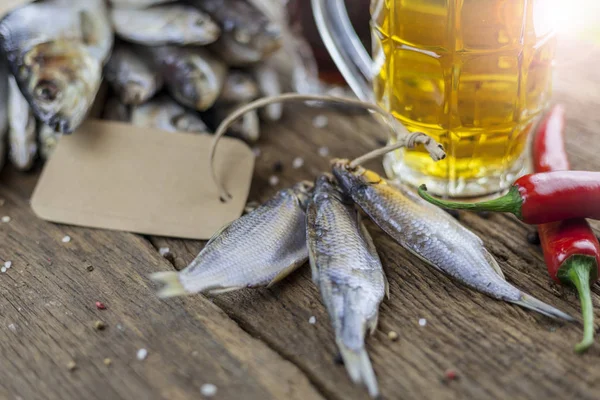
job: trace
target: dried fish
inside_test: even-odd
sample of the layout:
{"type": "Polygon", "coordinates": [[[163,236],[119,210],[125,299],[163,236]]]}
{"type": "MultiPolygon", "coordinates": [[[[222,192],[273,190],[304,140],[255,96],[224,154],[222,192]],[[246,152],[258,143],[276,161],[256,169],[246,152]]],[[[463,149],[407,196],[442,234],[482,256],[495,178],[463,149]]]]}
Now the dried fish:
{"type": "Polygon", "coordinates": [[[192,0],[191,4],[208,13],[219,25],[221,29],[221,36],[217,42],[210,46],[213,51],[230,66],[243,66],[263,60],[281,46],[281,28],[275,23],[269,20],[265,14],[246,0],[192,0]]]}
{"type": "Polygon", "coordinates": [[[211,107],[219,95],[223,86],[227,72],[227,67],[204,49],[195,47],[158,46],[150,48],[155,61],[159,67],[167,88],[173,97],[183,105],[192,108],[202,111],[211,107]]]}
{"type": "MultiPolygon", "coordinates": [[[[264,62],[257,65],[253,68],[253,75],[259,87],[260,91],[263,96],[274,96],[282,94],[282,89],[277,71],[268,63],[264,62]]],[[[281,118],[283,111],[283,107],[282,103],[272,103],[262,108],[258,111],[261,118],[270,121],[277,121],[281,118]]]]}
{"type": "Polygon", "coordinates": [[[36,122],[30,107],[19,88],[13,76],[9,78],[9,89],[8,94],[9,98],[8,109],[8,116],[9,130],[8,134],[9,142],[9,157],[13,165],[20,170],[27,170],[32,167],[37,153],[36,130],[36,122]]]}
{"type": "Polygon", "coordinates": [[[131,42],[152,46],[169,44],[184,45],[204,45],[215,42],[219,36],[220,30],[218,26],[208,15],[194,7],[180,4],[167,4],[144,9],[129,9],[115,8],[111,10],[111,19],[116,32],[120,37],[131,42]]]}
{"type": "Polygon", "coordinates": [[[105,78],[111,85],[114,91],[120,96],[121,100],[124,104],[131,104],[138,105],[144,103],[154,96],[157,91],[161,88],[163,84],[162,77],[154,67],[151,59],[146,52],[124,43],[119,43],[115,48],[110,59],[105,68],[105,78]]]}
{"type": "Polygon", "coordinates": [[[231,103],[248,102],[259,96],[259,89],[257,84],[250,74],[239,70],[230,70],[226,79],[220,95],[216,103],[231,103]]]}
{"type": "Polygon", "coordinates": [[[61,135],[60,133],[56,132],[50,127],[42,123],[38,123],[38,130],[39,152],[40,157],[45,160],[49,159],[53,152],[56,146],[61,135]]]}
{"type": "Polygon", "coordinates": [[[92,55],[82,38],[82,17],[86,13],[49,3],[35,3],[27,5],[8,14],[0,23],[0,34],[2,45],[8,59],[10,69],[17,80],[18,84],[38,119],[60,132],[70,133],[82,122],[92,104],[101,82],[101,62],[92,55]]]}
{"type": "Polygon", "coordinates": [[[177,1],[178,0],[109,0],[112,6],[118,8],[146,8],[154,5],[170,3],[177,1]]]}
{"type": "Polygon", "coordinates": [[[364,344],[367,330],[372,334],[376,330],[379,306],[388,290],[388,287],[382,265],[371,237],[363,224],[351,198],[347,197],[336,185],[331,176],[324,175],[317,180],[312,198],[307,207],[307,241],[313,280],[320,290],[323,301],[329,313],[335,333],[336,341],[347,370],[353,382],[364,384],[372,397],[378,396],[379,392],[376,378],[364,344]]]}
{"type": "Polygon", "coordinates": [[[402,246],[436,269],[470,287],[491,297],[516,304],[551,317],[573,320],[570,316],[522,292],[507,282],[495,259],[484,247],[481,239],[471,232],[442,210],[425,202],[407,188],[402,186],[394,186],[374,172],[361,167],[351,169],[346,160],[337,160],[333,167],[333,172],[345,192],[349,194],[358,206],[383,230],[402,246]]]}
{"type": "Polygon", "coordinates": [[[165,95],[161,95],[142,105],[133,108],[131,116],[131,123],[137,126],[153,127],[171,132],[208,132],[209,130],[198,114],[191,110],[184,108],[169,97],[165,95]]]}
{"type": "MultiPolygon", "coordinates": [[[[250,110],[241,117],[231,124],[227,131],[231,135],[242,139],[250,143],[256,142],[260,136],[260,122],[256,110],[250,110]]],[[[220,104],[209,111],[215,125],[218,125],[234,111],[245,104],[220,104]]]]}
{"type": "Polygon", "coordinates": [[[125,104],[121,100],[121,98],[113,95],[107,99],[103,109],[102,118],[106,120],[116,121],[123,122],[131,122],[131,113],[132,115],[131,107],[125,104]]]}
{"type": "Polygon", "coordinates": [[[166,284],[159,293],[162,298],[202,292],[221,293],[248,287],[255,287],[274,284],[288,275],[304,263],[308,257],[306,242],[305,205],[312,185],[308,183],[300,183],[289,189],[282,190],[264,204],[218,231],[188,267],[179,272],[161,272],[152,274],[151,279],[166,284]]]}

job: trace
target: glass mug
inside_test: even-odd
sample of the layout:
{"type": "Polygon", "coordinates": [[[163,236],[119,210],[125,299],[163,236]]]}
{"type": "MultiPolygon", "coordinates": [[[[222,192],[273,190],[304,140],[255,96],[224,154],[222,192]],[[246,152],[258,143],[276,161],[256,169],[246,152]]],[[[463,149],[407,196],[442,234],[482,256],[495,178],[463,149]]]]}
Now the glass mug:
{"type": "Polygon", "coordinates": [[[530,133],[549,100],[551,89],[552,64],[556,41],[551,19],[552,0],[371,0],[372,60],[358,39],[349,21],[343,0],[311,0],[319,31],[328,50],[349,85],[360,99],[375,102],[391,113],[411,131],[424,131],[444,146],[448,157],[435,163],[422,148],[404,149],[387,155],[384,164],[388,175],[415,186],[425,183],[431,193],[453,197],[468,197],[488,195],[506,189],[517,177],[530,170],[529,151],[530,133]]]}

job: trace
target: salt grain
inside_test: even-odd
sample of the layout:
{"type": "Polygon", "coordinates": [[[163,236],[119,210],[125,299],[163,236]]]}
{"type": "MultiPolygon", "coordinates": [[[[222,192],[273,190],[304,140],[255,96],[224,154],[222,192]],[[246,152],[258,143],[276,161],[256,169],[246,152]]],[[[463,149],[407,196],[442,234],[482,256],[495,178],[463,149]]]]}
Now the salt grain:
{"type": "Polygon", "coordinates": [[[398,340],[399,336],[398,336],[397,332],[393,331],[389,331],[388,333],[388,337],[391,341],[395,341],[398,340]]]}
{"type": "Polygon", "coordinates": [[[159,254],[164,257],[168,255],[170,252],[170,248],[166,247],[163,247],[159,248],[159,254]]]}
{"type": "Polygon", "coordinates": [[[11,331],[16,333],[17,331],[16,325],[14,323],[10,323],[12,324],[8,325],[8,327],[11,331]]]}
{"type": "Polygon", "coordinates": [[[67,235],[68,236],[64,236],[62,239],[62,242],[65,243],[69,243],[71,241],[71,237],[67,235]]]}
{"type": "Polygon", "coordinates": [[[313,118],[313,126],[316,128],[325,128],[328,124],[328,120],[327,116],[323,115],[318,115],[313,118]]]}
{"type": "Polygon", "coordinates": [[[308,321],[309,323],[314,325],[316,322],[316,318],[315,316],[311,316],[308,321]]]}
{"type": "Polygon", "coordinates": [[[7,270],[7,268],[5,267],[1,267],[0,270],[1,273],[5,273],[7,270]]]}
{"type": "Polygon", "coordinates": [[[269,184],[272,186],[276,186],[279,182],[279,178],[277,176],[273,175],[269,178],[269,184]]]}
{"type": "Polygon", "coordinates": [[[6,269],[10,269],[12,266],[12,261],[7,261],[4,263],[4,267],[6,267],[6,269]]]}
{"type": "Polygon", "coordinates": [[[75,361],[70,361],[67,365],[67,369],[70,371],[74,371],[77,367],[77,363],[76,365],[75,361]]]}
{"type": "Polygon", "coordinates": [[[137,359],[141,361],[141,360],[145,360],[148,354],[148,351],[144,348],[142,348],[137,351],[137,359]]]}
{"type": "Polygon", "coordinates": [[[322,157],[327,157],[329,155],[329,151],[328,147],[323,146],[318,149],[318,154],[322,157]]]}
{"type": "Polygon", "coordinates": [[[203,384],[201,388],[201,394],[206,397],[211,397],[217,394],[217,388],[214,384],[206,383],[208,384],[203,384]]]}
{"type": "Polygon", "coordinates": [[[3,216],[1,219],[2,222],[5,223],[9,223],[11,221],[11,217],[9,216],[3,216]]]}
{"type": "Polygon", "coordinates": [[[110,366],[112,364],[112,360],[109,358],[105,358],[103,361],[106,366],[110,366]]]}
{"type": "Polygon", "coordinates": [[[296,157],[293,161],[292,163],[292,167],[295,169],[297,169],[301,168],[304,164],[304,160],[300,157],[296,157]]]}
{"type": "Polygon", "coordinates": [[[418,322],[421,327],[422,327],[426,326],[427,322],[428,321],[424,318],[420,318],[418,322]]]}

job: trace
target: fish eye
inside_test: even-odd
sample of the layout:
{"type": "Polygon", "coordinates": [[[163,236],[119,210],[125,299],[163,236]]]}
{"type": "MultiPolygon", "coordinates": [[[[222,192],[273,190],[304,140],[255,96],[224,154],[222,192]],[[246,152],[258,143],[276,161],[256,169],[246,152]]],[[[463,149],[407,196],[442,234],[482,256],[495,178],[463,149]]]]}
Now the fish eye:
{"type": "Polygon", "coordinates": [[[173,126],[179,130],[184,130],[188,128],[189,126],[186,119],[184,114],[176,114],[178,115],[174,115],[171,119],[171,122],[172,126],[173,126]]]}
{"type": "Polygon", "coordinates": [[[194,21],[194,25],[197,26],[203,26],[205,23],[205,19],[203,18],[198,18],[194,21]]]}
{"type": "Polygon", "coordinates": [[[34,94],[36,98],[45,101],[51,101],[55,100],[58,94],[58,88],[55,84],[50,81],[46,80],[42,80],[37,85],[34,90],[34,94]]]}

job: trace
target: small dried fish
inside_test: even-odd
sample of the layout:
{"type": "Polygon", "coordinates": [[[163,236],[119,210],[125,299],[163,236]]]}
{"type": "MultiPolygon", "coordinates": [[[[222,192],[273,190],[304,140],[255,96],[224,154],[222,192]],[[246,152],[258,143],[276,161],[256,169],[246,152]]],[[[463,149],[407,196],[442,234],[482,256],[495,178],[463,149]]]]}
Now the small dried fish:
{"type": "Polygon", "coordinates": [[[133,108],[131,116],[131,123],[137,126],[153,127],[170,132],[196,132],[198,133],[210,131],[196,112],[187,109],[183,107],[166,95],[161,95],[142,105],[133,108]]]}
{"type": "Polygon", "coordinates": [[[107,99],[103,109],[102,118],[106,120],[124,122],[131,122],[131,113],[132,115],[131,107],[125,104],[121,100],[121,98],[113,95],[107,99]]]}
{"type": "Polygon", "coordinates": [[[195,47],[158,46],[149,48],[161,72],[168,90],[175,99],[183,105],[201,111],[208,109],[214,104],[222,89],[227,72],[227,67],[204,49],[195,47]]]}
{"type": "Polygon", "coordinates": [[[105,68],[105,78],[111,85],[113,89],[120,96],[122,103],[137,105],[144,103],[154,96],[156,92],[160,89],[163,83],[161,75],[156,70],[153,66],[150,57],[146,57],[146,53],[130,45],[123,43],[119,43],[115,48],[110,59],[105,68]]]}
{"type": "MultiPolygon", "coordinates": [[[[253,75],[259,87],[260,91],[263,96],[274,96],[282,94],[282,88],[279,80],[279,76],[277,72],[268,62],[257,64],[253,69],[253,75]]],[[[281,118],[283,111],[283,107],[282,103],[272,103],[258,110],[260,117],[268,121],[277,121],[281,118]]]]}
{"type": "Polygon", "coordinates": [[[36,130],[36,122],[30,107],[20,90],[13,76],[9,77],[8,110],[8,116],[9,130],[8,134],[10,151],[9,156],[12,163],[20,170],[29,170],[33,165],[37,153],[36,130]]]}
{"type": "Polygon", "coordinates": [[[39,122],[38,127],[39,153],[41,158],[45,160],[49,159],[53,152],[57,144],[61,134],[56,132],[50,127],[39,122]]]}
{"type": "Polygon", "coordinates": [[[333,172],[344,191],[349,194],[358,206],[383,230],[402,246],[436,269],[470,287],[491,297],[516,304],[551,317],[572,320],[570,316],[521,291],[508,283],[494,258],[484,247],[481,239],[471,232],[442,210],[425,202],[407,188],[400,186],[393,186],[374,172],[361,167],[351,169],[346,160],[337,160],[333,166],[333,172]]]}
{"type": "Polygon", "coordinates": [[[323,301],[329,313],[335,333],[336,341],[346,368],[353,382],[364,384],[372,397],[378,396],[379,392],[376,378],[364,344],[367,330],[372,334],[376,330],[379,306],[388,291],[388,287],[383,268],[372,239],[362,222],[351,198],[342,193],[330,176],[324,175],[317,180],[312,198],[307,207],[307,241],[313,280],[320,290],[323,301]]]}
{"type": "Polygon", "coordinates": [[[151,275],[151,279],[166,284],[158,293],[161,298],[202,292],[221,293],[244,288],[271,285],[281,280],[303,264],[308,257],[306,242],[305,207],[312,184],[300,183],[289,189],[282,190],[260,207],[234,221],[229,225],[218,231],[190,265],[180,272],[160,272],[151,275]]]}
{"type": "Polygon", "coordinates": [[[8,69],[4,57],[0,54],[0,172],[5,164],[6,144],[6,137],[8,130],[8,89],[9,85],[8,78],[8,69]]]}
{"type": "Polygon", "coordinates": [[[281,46],[281,28],[275,23],[269,20],[265,14],[246,0],[191,0],[193,5],[206,12],[218,23],[221,29],[221,36],[217,42],[210,46],[213,51],[230,66],[242,66],[261,61],[281,46]]]}
{"type": "Polygon", "coordinates": [[[111,10],[111,19],[116,32],[120,37],[131,42],[152,46],[169,44],[184,45],[204,45],[215,42],[219,36],[220,30],[217,24],[206,14],[193,7],[179,4],[167,4],[144,9],[129,9],[115,8],[111,10]]]}
{"type": "Polygon", "coordinates": [[[82,38],[82,23],[81,16],[85,14],[53,4],[35,3],[27,5],[8,14],[0,23],[0,36],[2,40],[2,46],[7,56],[10,68],[33,111],[39,120],[49,125],[58,132],[70,133],[83,121],[95,97],[101,83],[101,62],[92,55],[82,38]]]}
{"type": "MultiPolygon", "coordinates": [[[[231,135],[240,138],[250,143],[256,142],[260,136],[260,122],[256,110],[252,110],[247,112],[241,117],[234,121],[227,131],[231,135]]],[[[217,125],[227,118],[232,112],[244,104],[220,104],[217,106],[210,110],[214,124],[217,125]]]]}
{"type": "Polygon", "coordinates": [[[116,8],[146,8],[154,5],[170,3],[177,1],[178,0],[109,0],[112,6],[116,8]]]}
{"type": "Polygon", "coordinates": [[[248,102],[258,97],[259,93],[258,85],[251,75],[245,72],[237,70],[230,70],[228,74],[220,95],[216,103],[233,103],[248,102]]]}

